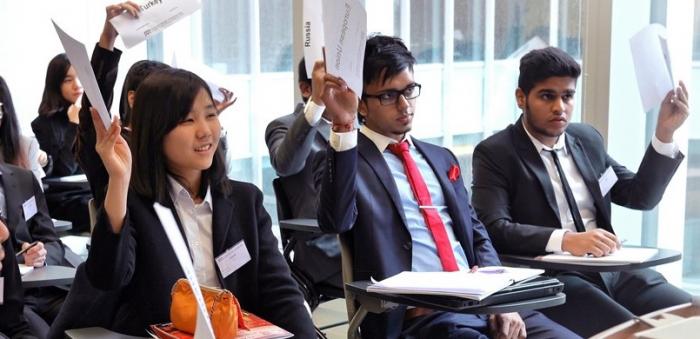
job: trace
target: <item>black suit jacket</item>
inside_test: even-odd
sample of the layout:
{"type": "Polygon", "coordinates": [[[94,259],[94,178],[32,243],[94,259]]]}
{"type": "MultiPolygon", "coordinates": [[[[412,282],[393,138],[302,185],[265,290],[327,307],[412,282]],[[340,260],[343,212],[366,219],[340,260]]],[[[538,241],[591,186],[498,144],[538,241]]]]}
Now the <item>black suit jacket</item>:
{"type": "MultiPolygon", "coordinates": [[[[153,202],[130,191],[127,204],[127,213],[121,233],[115,235],[102,208],[99,213],[98,220],[92,236],[92,246],[85,266],[88,278],[93,286],[107,290],[120,289],[120,298],[111,329],[123,333],[134,335],[144,335],[146,327],[151,324],[169,322],[170,292],[176,280],[184,275],[166,235],[152,207],[153,202]]],[[[260,316],[302,338],[314,338],[314,328],[300,293],[278,248],[278,242],[272,233],[270,219],[262,205],[262,194],[254,185],[232,181],[233,190],[228,196],[212,186],[213,213],[212,226],[213,254],[215,258],[243,239],[252,259],[225,279],[217,269],[221,285],[235,294],[243,308],[260,316]]]]}
{"type": "MultiPolygon", "coordinates": [[[[4,280],[4,291],[0,291],[4,293],[4,302],[0,306],[0,337],[7,336],[11,338],[34,338],[30,331],[23,314],[23,292],[21,284],[21,277],[14,253],[15,253],[12,241],[8,240],[0,244],[5,253],[5,257],[2,261],[2,270],[0,270],[0,275],[4,280]]],[[[13,236],[12,231],[10,231],[11,238],[13,236]]]]}
{"type": "MultiPolygon", "coordinates": [[[[277,173],[287,202],[290,206],[292,215],[286,218],[316,218],[320,188],[320,179],[325,159],[325,152],[330,130],[328,124],[324,123],[314,126],[309,125],[304,114],[304,103],[299,103],[296,107],[294,112],[274,120],[268,124],[265,134],[265,138],[269,151],[271,164],[277,173]]],[[[294,249],[294,265],[298,267],[312,279],[315,283],[327,280],[341,273],[340,252],[336,237],[332,235],[320,235],[299,241],[294,249]]]]}
{"type": "Polygon", "coordinates": [[[11,239],[14,248],[21,248],[21,242],[42,241],[47,251],[46,264],[51,265],[69,265],[64,258],[64,248],[55,231],[53,223],[49,215],[45,198],[39,183],[30,171],[12,165],[0,163],[0,178],[5,196],[7,212],[7,225],[13,235],[11,239]],[[22,204],[34,196],[37,209],[37,213],[26,221],[22,204]]]}
{"type": "MultiPolygon", "coordinates": [[[[358,147],[338,153],[328,146],[327,165],[323,179],[319,215],[319,225],[325,232],[344,233],[352,244],[354,280],[384,279],[412,268],[412,239],[407,228],[399,194],[389,167],[374,143],[359,132],[358,147]]],[[[414,139],[414,144],[430,165],[439,180],[452,221],[455,235],[465,251],[469,265],[489,266],[501,264],[486,231],[469,204],[469,196],[461,177],[454,181],[448,179],[449,168],[459,165],[456,157],[447,149],[414,139]]],[[[401,333],[405,307],[400,307],[396,310],[379,315],[370,314],[363,323],[362,332],[364,338],[395,338],[401,333]]]]}
{"type": "Polygon", "coordinates": [[[72,175],[82,173],[73,155],[72,146],[79,126],[69,121],[67,113],[69,107],[66,107],[49,116],[39,116],[32,121],[31,127],[39,143],[41,149],[47,152],[52,160],[52,170],[46,173],[48,177],[56,177],[72,175]]]}
{"type": "MultiPolygon", "coordinates": [[[[92,105],[86,95],[83,98],[81,109],[79,113],[79,127],[78,132],[73,149],[75,157],[86,176],[90,185],[91,192],[94,198],[95,206],[102,206],[106,192],[106,188],[108,181],[108,174],[95,149],[96,139],[95,129],[92,121],[91,114],[89,109],[92,105]]],[[[118,65],[122,52],[116,48],[112,51],[102,48],[96,44],[91,59],[91,65],[93,70],[104,101],[109,111],[113,101],[114,87],[116,82],[118,71],[118,65]]]]}
{"type": "MultiPolygon", "coordinates": [[[[552,232],[561,226],[553,189],[545,166],[523,127],[521,118],[516,123],[495,134],[478,144],[473,155],[473,204],[479,217],[484,223],[498,251],[505,253],[528,254],[542,254],[552,232]]],[[[667,185],[683,158],[682,154],[674,159],[658,154],[650,144],[636,174],[618,163],[607,154],[602,136],[592,126],[572,122],[566,130],[566,145],[594,200],[597,226],[613,233],[610,210],[611,202],[634,209],[650,209],[658,204],[667,185]],[[603,197],[597,181],[610,166],[619,178],[609,193],[603,197]]]]}

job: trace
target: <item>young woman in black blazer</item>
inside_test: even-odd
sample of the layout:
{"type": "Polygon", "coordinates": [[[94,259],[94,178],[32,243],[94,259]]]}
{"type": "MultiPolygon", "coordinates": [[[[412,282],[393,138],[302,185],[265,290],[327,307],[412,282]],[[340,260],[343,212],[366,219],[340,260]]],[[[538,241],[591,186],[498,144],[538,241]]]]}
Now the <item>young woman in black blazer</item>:
{"type": "Polygon", "coordinates": [[[174,281],[184,276],[163,228],[153,209],[153,203],[157,202],[172,209],[195,264],[199,280],[231,290],[239,300],[242,307],[303,338],[312,338],[316,335],[309,314],[303,304],[303,299],[278,249],[277,241],[271,231],[271,219],[262,204],[262,193],[253,185],[227,179],[219,140],[221,128],[213,99],[205,82],[191,72],[177,69],[168,69],[151,74],[138,88],[133,107],[132,131],[128,145],[120,134],[119,123],[115,120],[107,131],[94,110],[92,115],[97,137],[96,149],[109,174],[109,180],[103,208],[98,212],[98,220],[92,235],[92,244],[86,266],[87,276],[95,287],[120,291],[121,295],[111,330],[133,335],[143,335],[148,324],[169,322],[170,291],[174,281]],[[232,273],[224,275],[215,262],[215,258],[237,245],[250,255],[250,259],[232,273]],[[211,213],[209,218],[200,214],[202,208],[211,213]],[[182,204],[189,200],[189,207],[182,204]]]}
{"type": "MultiPolygon", "coordinates": [[[[76,71],[65,54],[58,54],[50,62],[47,68],[44,90],[41,103],[38,110],[39,116],[32,121],[31,126],[33,131],[39,142],[41,149],[47,152],[52,161],[52,169],[47,173],[47,177],[59,177],[73,175],[82,173],[71,150],[78,130],[78,119],[79,107],[75,104],[82,94],[83,90],[78,80],[76,71]]],[[[88,202],[91,197],[89,189],[75,188],[63,188],[49,187],[46,193],[47,202],[51,216],[58,219],[71,220],[74,231],[82,231],[89,230],[89,221],[88,202]]]]}

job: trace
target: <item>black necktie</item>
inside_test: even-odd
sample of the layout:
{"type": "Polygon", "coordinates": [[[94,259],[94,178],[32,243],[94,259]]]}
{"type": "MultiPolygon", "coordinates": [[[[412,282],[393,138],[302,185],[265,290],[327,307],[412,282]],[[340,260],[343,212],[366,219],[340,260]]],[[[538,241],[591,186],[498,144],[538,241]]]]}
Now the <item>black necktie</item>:
{"type": "Polygon", "coordinates": [[[585,232],[585,228],[578,208],[570,186],[569,185],[556,152],[556,150],[549,150],[553,159],[558,172],[569,208],[573,218],[576,229],[579,232],[585,232]]]}

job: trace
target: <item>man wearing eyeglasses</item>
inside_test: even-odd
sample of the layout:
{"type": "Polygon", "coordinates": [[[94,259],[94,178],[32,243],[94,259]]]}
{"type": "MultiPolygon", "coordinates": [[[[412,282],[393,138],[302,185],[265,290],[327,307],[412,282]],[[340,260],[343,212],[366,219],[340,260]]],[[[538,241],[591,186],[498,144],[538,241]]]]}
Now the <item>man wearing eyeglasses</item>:
{"type": "MultiPolygon", "coordinates": [[[[363,72],[364,91],[358,104],[357,97],[341,79],[324,73],[322,62],[315,65],[313,78],[322,77],[326,80],[323,100],[333,124],[322,183],[318,225],[327,233],[342,233],[348,241],[354,258],[353,268],[354,278],[359,280],[384,279],[404,271],[468,271],[478,266],[492,266],[501,264],[486,231],[473,212],[456,157],[448,149],[421,141],[410,134],[421,86],[414,80],[413,67],[416,60],[399,38],[378,35],[370,38],[366,44],[363,72]],[[362,122],[359,134],[354,124],[357,111],[362,122]]],[[[578,338],[575,334],[556,324],[538,312],[529,312],[487,315],[469,315],[415,308],[399,307],[387,313],[368,315],[361,326],[363,338],[484,338],[488,336],[498,338],[578,338]]]]}

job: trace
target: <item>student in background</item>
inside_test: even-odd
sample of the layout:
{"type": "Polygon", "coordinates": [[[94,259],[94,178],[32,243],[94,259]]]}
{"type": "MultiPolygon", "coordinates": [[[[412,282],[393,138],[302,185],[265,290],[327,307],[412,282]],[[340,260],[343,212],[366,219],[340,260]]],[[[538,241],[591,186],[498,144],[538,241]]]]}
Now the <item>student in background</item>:
{"type": "MultiPolygon", "coordinates": [[[[323,169],[325,150],[330,131],[330,121],[323,116],[324,108],[322,100],[322,82],[313,85],[307,74],[303,57],[298,65],[298,85],[304,101],[297,104],[294,112],[271,121],[266,128],[265,137],[270,156],[270,161],[278,176],[282,187],[291,208],[292,218],[316,218],[320,188],[316,181],[323,169]]],[[[340,254],[337,236],[329,234],[323,234],[318,236],[306,238],[302,241],[298,241],[294,249],[294,265],[312,280],[313,284],[325,282],[342,290],[340,254]]]]}
{"type": "MultiPolygon", "coordinates": [[[[46,174],[50,177],[59,177],[73,175],[82,173],[72,153],[72,147],[78,128],[78,116],[79,108],[76,104],[83,92],[75,71],[65,54],[59,54],[52,59],[47,68],[44,91],[39,109],[39,116],[31,122],[32,129],[39,142],[41,149],[45,150],[52,159],[52,170],[46,174]]],[[[91,197],[89,190],[81,188],[65,188],[49,187],[46,196],[51,216],[58,219],[71,220],[74,231],[85,231],[89,229],[89,221],[88,202],[91,197]]]]}
{"type": "Polygon", "coordinates": [[[48,164],[48,158],[46,153],[39,149],[39,145],[36,139],[21,134],[16,113],[14,107],[12,97],[8,86],[4,78],[0,77],[0,162],[8,163],[17,166],[30,170],[34,173],[36,179],[40,181],[45,175],[43,167],[48,164]]]}
{"type": "Polygon", "coordinates": [[[4,291],[0,290],[3,294],[3,302],[0,306],[0,339],[32,339],[36,338],[31,332],[23,314],[23,297],[20,272],[14,254],[14,248],[9,240],[11,236],[10,232],[4,223],[0,220],[0,275],[3,279],[4,285],[4,291]]]}
{"type": "Polygon", "coordinates": [[[301,295],[277,246],[277,241],[271,230],[271,221],[262,204],[262,193],[253,185],[226,179],[222,150],[218,148],[221,129],[216,108],[206,83],[193,73],[177,69],[167,69],[151,74],[139,86],[135,96],[129,145],[121,135],[119,123],[115,120],[107,132],[93,109],[93,117],[97,139],[96,149],[109,175],[104,207],[99,211],[86,268],[88,278],[95,287],[121,291],[120,303],[111,329],[125,334],[144,335],[147,325],[169,321],[170,291],[175,281],[184,276],[163,228],[152,207],[157,202],[172,209],[190,249],[198,280],[201,284],[229,289],[238,297],[242,307],[303,338],[312,338],[315,332],[301,295]],[[249,255],[250,259],[234,272],[222,272],[214,258],[242,243],[236,250],[249,255]],[[146,300],[142,291],[148,291],[146,300]]]}

